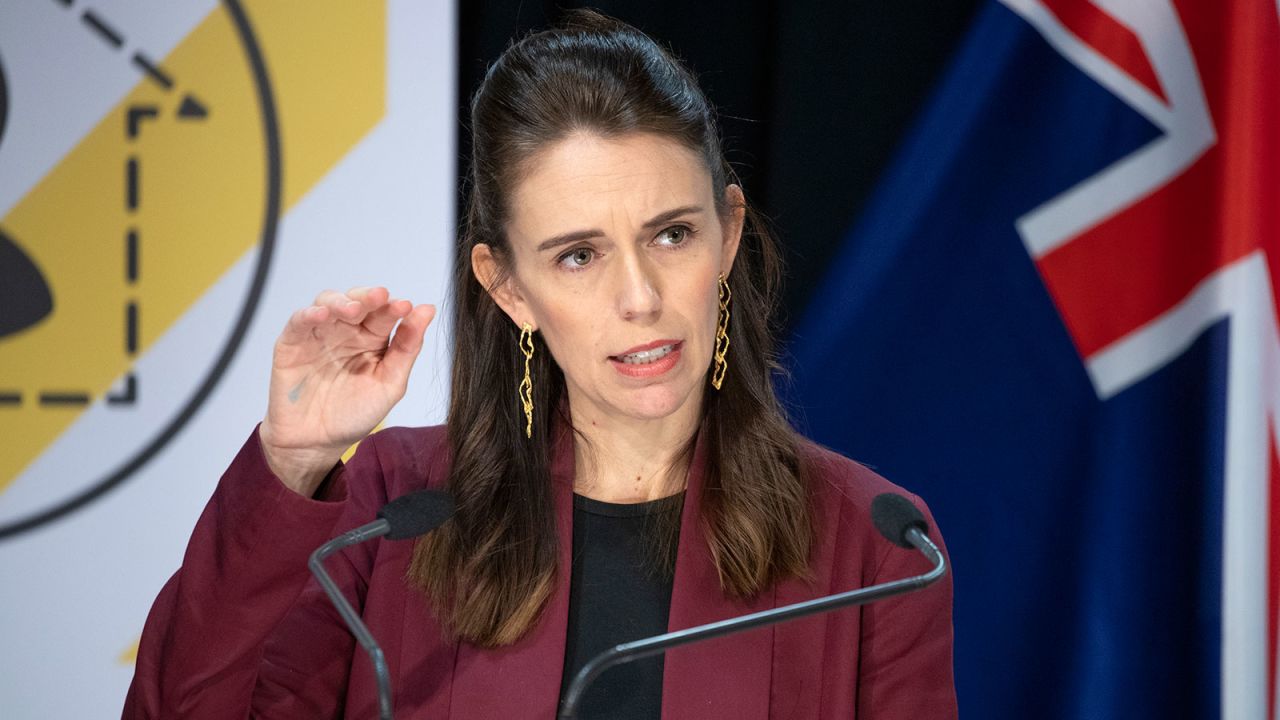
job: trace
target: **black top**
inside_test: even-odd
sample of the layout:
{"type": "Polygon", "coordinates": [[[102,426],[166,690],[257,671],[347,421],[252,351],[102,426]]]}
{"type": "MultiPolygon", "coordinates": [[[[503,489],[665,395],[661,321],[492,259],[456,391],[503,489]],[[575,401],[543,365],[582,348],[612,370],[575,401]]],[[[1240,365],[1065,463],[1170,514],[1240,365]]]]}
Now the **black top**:
{"type": "MultiPolygon", "coordinates": [[[[572,569],[565,660],[561,691],[562,698],[580,668],[599,653],[619,644],[667,632],[673,578],[654,572],[648,545],[653,515],[679,511],[683,497],[683,493],[645,503],[619,504],[598,501],[574,494],[572,569]]],[[[649,720],[661,717],[663,658],[659,656],[630,662],[609,669],[597,677],[579,703],[578,719],[649,720]]]]}

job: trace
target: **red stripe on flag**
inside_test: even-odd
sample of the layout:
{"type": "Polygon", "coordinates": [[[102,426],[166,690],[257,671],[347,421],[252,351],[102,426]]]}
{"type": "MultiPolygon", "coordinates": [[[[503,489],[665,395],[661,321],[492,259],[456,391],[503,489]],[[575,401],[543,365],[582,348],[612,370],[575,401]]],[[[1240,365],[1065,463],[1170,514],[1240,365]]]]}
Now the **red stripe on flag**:
{"type": "Polygon", "coordinates": [[[1213,271],[1250,253],[1259,245],[1256,230],[1244,231],[1241,215],[1232,213],[1220,204],[1227,189],[1221,162],[1203,160],[1151,196],[1040,258],[1036,264],[1082,356],[1088,357],[1168,311],[1213,271]]]}
{"type": "Polygon", "coordinates": [[[1044,4],[1072,34],[1108,58],[1133,79],[1146,87],[1162,100],[1167,102],[1162,86],[1137,35],[1108,14],[1100,10],[1091,3],[1074,0],[1042,0],[1044,4]]]}
{"type": "Polygon", "coordinates": [[[1140,201],[1040,258],[1036,264],[1082,356],[1088,357],[1168,311],[1210,273],[1258,248],[1266,248],[1273,275],[1280,258],[1280,205],[1274,197],[1280,184],[1280,111],[1280,24],[1275,3],[1268,0],[1175,0],[1195,60],[1218,140],[1194,165],[1140,201]]]}

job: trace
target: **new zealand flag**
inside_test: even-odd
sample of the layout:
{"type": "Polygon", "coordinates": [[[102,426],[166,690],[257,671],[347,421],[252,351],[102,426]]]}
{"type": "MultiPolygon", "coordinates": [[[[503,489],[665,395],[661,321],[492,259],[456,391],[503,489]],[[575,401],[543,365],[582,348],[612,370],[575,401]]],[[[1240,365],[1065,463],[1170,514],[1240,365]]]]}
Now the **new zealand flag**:
{"type": "Polygon", "coordinates": [[[923,115],[814,294],[792,337],[795,403],[810,434],[927,498],[951,547],[956,580],[956,670],[962,712],[979,718],[1210,718],[1260,720],[1277,717],[1277,409],[1280,405],[1280,344],[1274,288],[1280,247],[1280,24],[1276,0],[1004,0],[984,6],[923,115]]]}

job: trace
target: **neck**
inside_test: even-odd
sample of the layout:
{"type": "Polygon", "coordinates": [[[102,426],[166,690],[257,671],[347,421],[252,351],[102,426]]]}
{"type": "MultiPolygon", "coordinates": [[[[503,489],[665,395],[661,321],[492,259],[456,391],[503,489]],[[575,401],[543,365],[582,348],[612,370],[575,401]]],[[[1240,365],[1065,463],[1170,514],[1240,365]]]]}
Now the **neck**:
{"type": "Polygon", "coordinates": [[[575,492],[596,500],[619,503],[643,502],[669,496],[684,489],[691,455],[689,444],[697,431],[702,397],[692,398],[674,413],[664,418],[644,420],[606,415],[591,407],[583,408],[570,402],[573,426],[582,437],[575,439],[575,492]]]}

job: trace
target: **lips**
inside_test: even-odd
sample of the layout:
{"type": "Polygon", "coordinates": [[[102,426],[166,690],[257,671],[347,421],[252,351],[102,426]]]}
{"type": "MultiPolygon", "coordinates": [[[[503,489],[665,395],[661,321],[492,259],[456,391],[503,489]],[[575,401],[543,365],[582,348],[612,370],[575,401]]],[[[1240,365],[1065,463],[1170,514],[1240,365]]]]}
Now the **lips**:
{"type": "Polygon", "coordinates": [[[633,348],[624,353],[609,358],[611,365],[622,375],[634,378],[647,378],[664,374],[677,365],[680,359],[683,342],[674,340],[660,340],[633,348]]]}
{"type": "Polygon", "coordinates": [[[624,363],[631,364],[646,364],[658,360],[677,349],[678,343],[661,346],[620,356],[615,359],[624,363]]]}
{"type": "Polygon", "coordinates": [[[651,342],[633,347],[615,355],[610,355],[611,359],[623,359],[628,356],[643,353],[647,351],[656,350],[668,346],[673,346],[681,344],[681,341],[674,339],[660,339],[651,342]]]}

